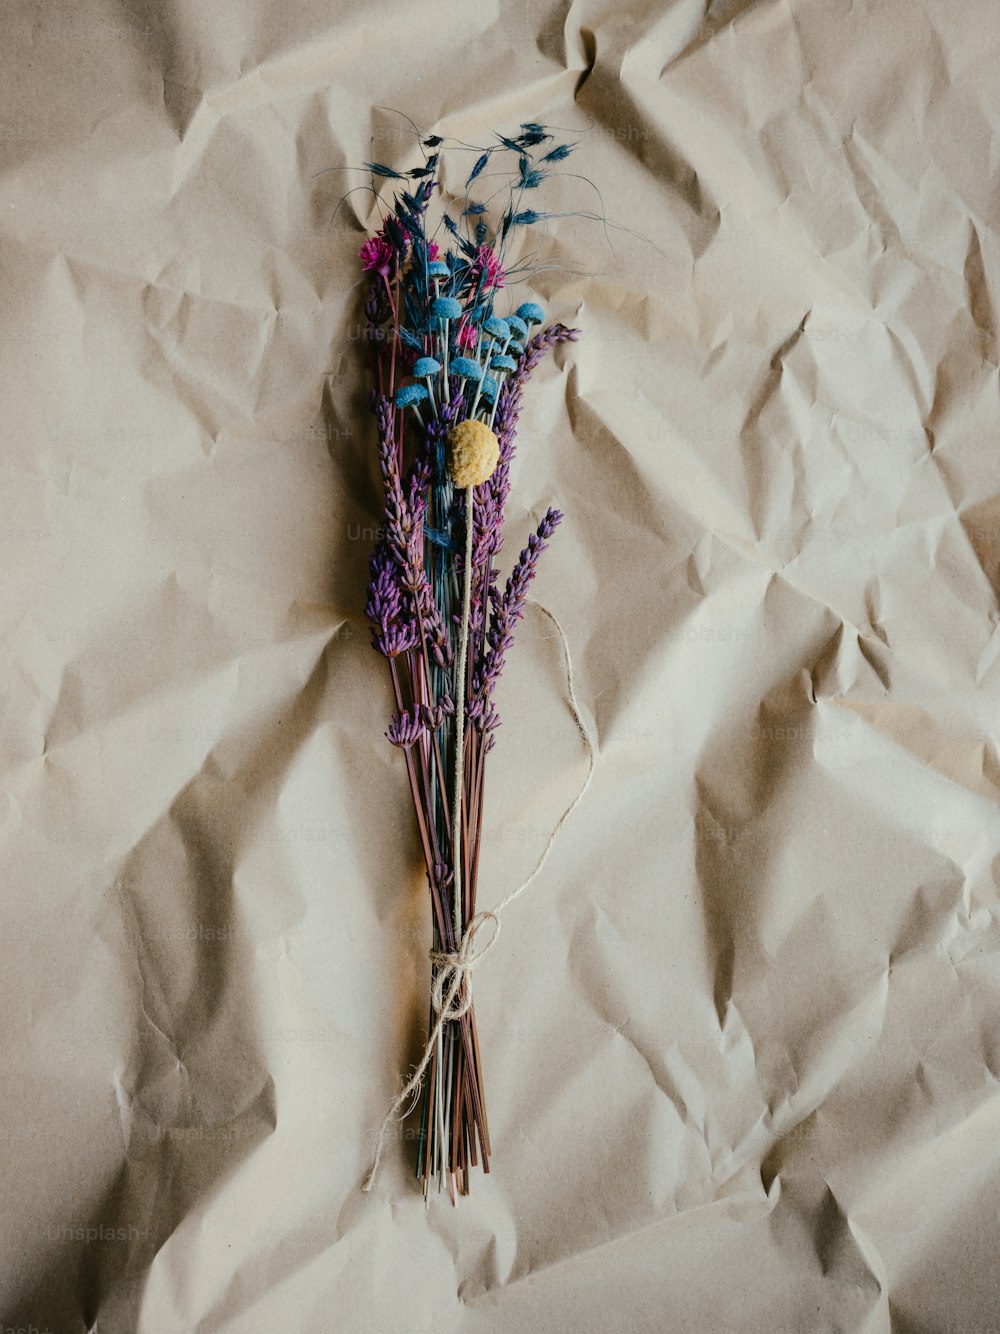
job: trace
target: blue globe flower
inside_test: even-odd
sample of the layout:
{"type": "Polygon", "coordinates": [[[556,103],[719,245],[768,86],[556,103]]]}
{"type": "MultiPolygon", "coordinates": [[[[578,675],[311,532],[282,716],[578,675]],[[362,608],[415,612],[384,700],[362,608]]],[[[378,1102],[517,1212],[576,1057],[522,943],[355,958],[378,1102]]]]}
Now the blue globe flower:
{"type": "Polygon", "coordinates": [[[542,322],[544,318],[544,312],[542,307],[536,303],[529,302],[521,305],[516,312],[517,316],[524,320],[528,324],[538,324],[542,322]]]}
{"type": "Polygon", "coordinates": [[[430,277],[447,277],[451,274],[448,265],[444,262],[440,260],[434,260],[429,263],[427,267],[427,272],[430,277]]]}
{"type": "Polygon", "coordinates": [[[516,314],[507,317],[507,323],[511,331],[517,338],[522,339],[526,338],[528,333],[528,325],[516,314]]]}
{"type": "Polygon", "coordinates": [[[459,319],[462,313],[462,306],[456,299],[448,297],[438,297],[431,304],[431,314],[437,319],[441,321],[459,319]]]}
{"type": "Polygon", "coordinates": [[[450,364],[449,371],[466,379],[479,379],[483,372],[483,367],[475,360],[465,357],[457,357],[450,364]]]}
{"type": "Polygon", "coordinates": [[[396,406],[402,408],[417,404],[428,398],[427,388],[421,384],[407,384],[395,390],[394,399],[396,406]]]}
{"type": "Polygon", "coordinates": [[[510,330],[507,321],[495,316],[492,316],[483,323],[483,330],[494,338],[498,340],[506,341],[510,335],[510,330]]]}
{"type": "Polygon", "coordinates": [[[436,359],[432,357],[421,357],[414,363],[413,372],[415,376],[423,378],[432,376],[438,373],[441,369],[441,363],[436,359]]]}
{"type": "Polygon", "coordinates": [[[500,370],[511,371],[516,370],[517,363],[512,357],[504,355],[499,355],[491,359],[490,364],[491,368],[500,370]]]}

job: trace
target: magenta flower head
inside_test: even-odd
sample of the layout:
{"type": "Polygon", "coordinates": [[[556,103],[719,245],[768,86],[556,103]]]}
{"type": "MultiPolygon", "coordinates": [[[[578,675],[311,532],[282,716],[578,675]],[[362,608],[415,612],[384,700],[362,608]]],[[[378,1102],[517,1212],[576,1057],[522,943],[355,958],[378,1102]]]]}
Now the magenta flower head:
{"type": "Polygon", "coordinates": [[[363,271],[374,271],[388,278],[393,266],[395,255],[394,249],[388,240],[380,234],[367,239],[361,247],[359,256],[363,271]]]}
{"type": "Polygon", "coordinates": [[[466,323],[460,329],[456,338],[456,343],[459,349],[464,350],[470,350],[476,347],[479,339],[478,331],[474,325],[466,323]]]}
{"type": "Polygon", "coordinates": [[[476,255],[471,264],[471,274],[477,282],[482,275],[484,286],[500,289],[503,285],[505,278],[505,270],[494,250],[486,245],[481,245],[478,249],[476,255]]]}

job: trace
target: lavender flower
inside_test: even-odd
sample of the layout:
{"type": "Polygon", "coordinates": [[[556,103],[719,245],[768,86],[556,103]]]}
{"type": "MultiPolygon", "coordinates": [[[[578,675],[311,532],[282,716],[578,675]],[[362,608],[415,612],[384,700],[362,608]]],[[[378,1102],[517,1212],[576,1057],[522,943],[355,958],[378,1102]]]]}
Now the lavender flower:
{"type": "Polygon", "coordinates": [[[384,633],[373,640],[373,647],[385,657],[392,658],[408,651],[415,647],[419,641],[418,631],[415,623],[409,622],[399,622],[389,627],[384,633]]]}
{"type": "Polygon", "coordinates": [[[393,745],[408,749],[418,741],[426,730],[417,705],[412,708],[398,712],[394,715],[389,728],[385,734],[387,738],[393,745]]]}
{"type": "MultiPolygon", "coordinates": [[[[510,466],[515,454],[515,440],[524,389],[533,371],[551,348],[565,341],[575,341],[579,336],[578,330],[556,323],[533,337],[518,360],[516,371],[505,380],[500,390],[494,426],[500,445],[500,460],[494,473],[481,490],[489,496],[492,503],[489,511],[483,509],[483,520],[494,514],[503,514],[510,487],[510,466]]],[[[492,554],[497,554],[503,545],[501,538],[492,554]]],[[[482,541],[483,532],[476,536],[482,541]]]]}
{"type": "MultiPolygon", "coordinates": [[[[495,426],[500,444],[500,461],[492,477],[473,493],[473,524],[474,580],[470,613],[470,629],[477,633],[482,630],[487,604],[497,578],[493,562],[503,548],[503,515],[510,488],[510,466],[515,454],[515,441],[523,391],[533,371],[551,348],[565,341],[575,341],[579,336],[578,330],[557,323],[535,335],[519,358],[516,371],[507,378],[500,391],[495,426]]],[[[519,324],[518,317],[511,317],[519,324]]]]}
{"type": "Polygon", "coordinates": [[[481,732],[492,731],[499,723],[499,718],[492,719],[489,707],[490,697],[501,674],[506,654],[514,642],[513,630],[522,616],[529,586],[536,572],[539,558],[563,516],[558,509],[550,508],[523,550],[508,580],[503,594],[490,590],[492,613],[483,660],[474,673],[469,712],[481,732]]]}
{"type": "Polygon", "coordinates": [[[445,668],[450,666],[455,656],[446,627],[436,604],[431,586],[425,577],[416,591],[415,596],[425,627],[430,639],[430,646],[434,659],[440,667],[445,668]]]}
{"type": "MultiPolygon", "coordinates": [[[[379,453],[385,500],[384,539],[387,549],[396,565],[401,591],[422,620],[429,637],[429,649],[440,667],[449,667],[453,657],[451,641],[435,602],[433,592],[424,567],[424,521],[430,466],[426,460],[418,460],[411,469],[405,494],[400,476],[392,427],[393,409],[390,399],[382,396],[376,400],[376,413],[379,435],[379,453]]],[[[407,633],[393,637],[382,635],[380,652],[392,643],[395,653],[405,651],[396,644],[412,647],[408,626],[407,633]]]]}
{"type": "Polygon", "coordinates": [[[393,435],[393,409],[391,401],[382,395],[377,401],[376,416],[379,438],[379,458],[383,484],[385,509],[385,532],[388,545],[401,564],[405,559],[408,538],[412,530],[412,518],[404,498],[398,465],[396,444],[393,435]]]}
{"type": "Polygon", "coordinates": [[[399,586],[396,568],[384,546],[380,545],[373,550],[369,562],[371,577],[366,615],[373,627],[373,633],[384,633],[388,626],[398,619],[402,606],[402,591],[399,586]]]}
{"type": "Polygon", "coordinates": [[[426,511],[426,495],[429,478],[429,467],[425,461],[419,459],[412,467],[407,483],[407,502],[406,506],[409,523],[405,544],[404,561],[404,584],[414,589],[419,586],[424,577],[424,522],[426,511]]]}
{"type": "Polygon", "coordinates": [[[398,567],[384,544],[380,544],[373,552],[370,561],[371,578],[366,615],[371,624],[372,647],[383,656],[393,657],[414,647],[419,639],[410,599],[400,585],[398,567]]]}
{"type": "Polygon", "coordinates": [[[450,694],[445,691],[438,699],[437,703],[433,705],[427,704],[421,706],[421,717],[426,728],[430,731],[436,731],[441,727],[446,717],[454,716],[455,710],[455,704],[450,694]]]}
{"type": "Polygon", "coordinates": [[[533,336],[518,359],[516,371],[506,379],[500,391],[494,427],[501,443],[501,467],[505,462],[504,447],[506,439],[508,454],[506,461],[508,465],[513,455],[513,439],[520,413],[523,391],[533,371],[550,349],[565,341],[576,341],[579,337],[579,330],[557,323],[533,336]]]}

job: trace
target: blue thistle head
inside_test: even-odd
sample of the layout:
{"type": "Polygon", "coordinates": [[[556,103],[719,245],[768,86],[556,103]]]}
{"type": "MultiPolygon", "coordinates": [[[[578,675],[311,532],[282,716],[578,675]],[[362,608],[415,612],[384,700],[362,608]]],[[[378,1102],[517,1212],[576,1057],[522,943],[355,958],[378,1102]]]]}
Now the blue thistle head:
{"type": "Polygon", "coordinates": [[[397,407],[404,408],[418,404],[428,398],[428,392],[424,384],[409,384],[399,387],[394,394],[394,401],[397,407]]]}
{"type": "Polygon", "coordinates": [[[523,320],[529,325],[534,324],[540,324],[544,319],[544,311],[542,307],[536,303],[528,302],[521,305],[516,312],[517,316],[523,320]]]}
{"type": "Polygon", "coordinates": [[[448,297],[437,297],[431,304],[430,310],[433,317],[441,321],[457,319],[461,317],[462,311],[461,303],[456,299],[448,297]]]}
{"type": "Polygon", "coordinates": [[[466,379],[479,379],[483,372],[483,367],[475,360],[465,357],[456,357],[450,364],[449,369],[451,373],[466,379]]]}
{"type": "Polygon", "coordinates": [[[510,331],[508,322],[496,316],[492,316],[484,322],[483,327],[484,331],[489,334],[495,339],[505,341],[510,338],[510,331]]]}

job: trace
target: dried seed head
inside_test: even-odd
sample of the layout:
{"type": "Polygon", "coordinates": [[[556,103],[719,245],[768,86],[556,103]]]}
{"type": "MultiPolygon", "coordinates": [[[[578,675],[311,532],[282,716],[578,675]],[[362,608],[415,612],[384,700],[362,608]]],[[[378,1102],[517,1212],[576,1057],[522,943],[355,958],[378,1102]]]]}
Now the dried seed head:
{"type": "Polygon", "coordinates": [[[465,420],[454,425],[448,432],[448,470],[455,485],[460,488],[480,485],[492,476],[499,461],[499,441],[494,432],[483,422],[476,420],[465,420]]]}

